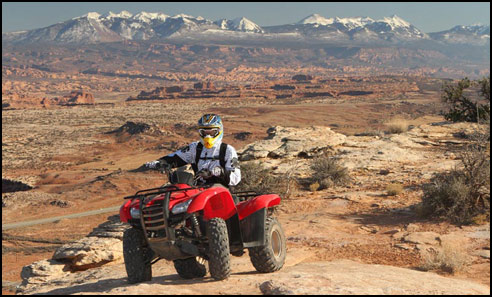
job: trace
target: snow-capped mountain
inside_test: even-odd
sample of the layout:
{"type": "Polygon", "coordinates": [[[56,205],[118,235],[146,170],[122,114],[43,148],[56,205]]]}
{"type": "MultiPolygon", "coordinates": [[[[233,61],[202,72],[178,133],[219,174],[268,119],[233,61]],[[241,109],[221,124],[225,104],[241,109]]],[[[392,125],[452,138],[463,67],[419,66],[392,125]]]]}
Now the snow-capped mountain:
{"type": "Polygon", "coordinates": [[[374,22],[374,20],[368,17],[341,18],[337,17],[333,18],[327,18],[323,17],[318,14],[313,14],[298,22],[297,24],[306,25],[312,25],[316,27],[320,26],[341,25],[349,30],[361,27],[363,27],[368,24],[374,22]]]}
{"type": "Polygon", "coordinates": [[[103,14],[93,12],[44,28],[20,32],[2,33],[2,42],[29,43],[46,42],[79,43],[110,42],[128,40],[178,39],[182,38],[198,40],[253,40],[301,42],[307,41],[326,42],[357,42],[361,44],[386,42],[395,43],[434,39],[442,43],[451,44],[462,43],[483,45],[490,41],[490,31],[489,26],[458,26],[446,31],[426,34],[408,22],[395,15],[378,20],[363,16],[342,18],[338,17],[327,18],[317,14],[309,15],[296,23],[276,26],[261,27],[245,17],[240,17],[232,20],[224,19],[214,21],[199,17],[183,14],[171,16],[157,12],[140,12],[134,15],[126,10],[116,13],[110,11],[103,14]]]}
{"type": "Polygon", "coordinates": [[[321,32],[325,31],[331,34],[344,35],[347,39],[354,40],[385,40],[390,41],[416,39],[425,39],[429,37],[410,23],[395,15],[378,20],[374,20],[368,17],[354,17],[342,18],[338,17],[332,18],[326,18],[318,14],[313,14],[305,18],[295,24],[271,27],[265,27],[265,31],[271,29],[275,32],[285,32],[294,30],[304,32],[310,34],[307,32],[321,32]]]}
{"type": "Polygon", "coordinates": [[[429,36],[435,40],[445,43],[450,44],[464,44],[481,45],[485,45],[490,44],[490,26],[482,25],[475,25],[467,26],[459,25],[447,30],[439,32],[429,33],[429,36]]]}
{"type": "Polygon", "coordinates": [[[259,33],[264,33],[264,31],[261,27],[250,20],[244,17],[240,17],[232,20],[223,19],[213,22],[217,25],[218,25],[220,29],[226,30],[259,33]]]}
{"type": "Polygon", "coordinates": [[[332,25],[334,21],[334,19],[332,18],[328,19],[319,15],[320,14],[313,14],[303,19],[296,24],[299,24],[304,25],[308,24],[315,25],[324,25],[322,26],[332,25]]]}
{"type": "Polygon", "coordinates": [[[207,31],[207,34],[223,30],[238,32],[265,33],[261,27],[245,17],[228,20],[211,21],[200,16],[196,17],[185,14],[170,16],[163,13],[141,12],[134,15],[126,10],[116,13],[110,11],[102,15],[96,12],[90,12],[79,17],[44,28],[22,32],[2,33],[2,42],[23,42],[27,43],[36,42],[63,42],[75,43],[108,42],[124,40],[147,40],[155,38],[183,37],[189,34],[194,34],[207,31]]]}
{"type": "Polygon", "coordinates": [[[411,39],[427,39],[430,37],[421,31],[410,23],[395,15],[390,17],[386,17],[381,20],[377,20],[373,22],[368,23],[365,27],[369,30],[378,34],[386,39],[390,39],[394,38],[406,40],[411,39]]]}

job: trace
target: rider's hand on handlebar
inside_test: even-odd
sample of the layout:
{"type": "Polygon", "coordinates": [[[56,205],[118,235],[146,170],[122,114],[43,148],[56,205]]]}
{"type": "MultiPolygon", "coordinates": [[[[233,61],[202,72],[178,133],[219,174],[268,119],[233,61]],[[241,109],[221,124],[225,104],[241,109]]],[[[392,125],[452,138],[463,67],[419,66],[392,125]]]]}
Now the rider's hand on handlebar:
{"type": "Polygon", "coordinates": [[[147,168],[154,169],[159,168],[157,167],[161,164],[160,163],[159,161],[152,161],[145,163],[145,165],[147,168]]]}
{"type": "Polygon", "coordinates": [[[151,161],[146,163],[145,165],[147,168],[154,169],[160,169],[169,170],[172,166],[166,162],[162,160],[157,160],[155,161],[151,161]]]}
{"type": "Polygon", "coordinates": [[[210,170],[206,169],[204,169],[200,170],[197,174],[197,177],[200,177],[204,179],[210,179],[208,178],[212,177],[212,172],[210,170]]]}
{"type": "Polygon", "coordinates": [[[220,177],[223,175],[224,171],[222,167],[218,166],[212,169],[212,171],[211,171],[207,169],[203,169],[198,172],[197,175],[198,176],[204,179],[208,179],[214,176],[219,177],[220,177]]]}
{"type": "Polygon", "coordinates": [[[213,168],[211,172],[213,176],[219,177],[223,176],[224,172],[223,168],[221,166],[217,166],[213,168]]]}

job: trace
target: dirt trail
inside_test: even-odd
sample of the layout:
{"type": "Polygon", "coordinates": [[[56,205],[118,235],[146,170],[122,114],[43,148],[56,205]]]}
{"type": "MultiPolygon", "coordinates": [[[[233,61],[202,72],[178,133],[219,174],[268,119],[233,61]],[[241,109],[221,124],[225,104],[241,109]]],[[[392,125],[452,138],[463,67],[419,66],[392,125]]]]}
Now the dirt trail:
{"type": "Polygon", "coordinates": [[[35,220],[6,224],[2,224],[2,230],[6,230],[42,224],[54,222],[64,219],[78,218],[81,217],[88,216],[105,213],[118,211],[120,208],[120,206],[114,206],[112,207],[104,208],[85,212],[66,215],[47,218],[35,220]]]}

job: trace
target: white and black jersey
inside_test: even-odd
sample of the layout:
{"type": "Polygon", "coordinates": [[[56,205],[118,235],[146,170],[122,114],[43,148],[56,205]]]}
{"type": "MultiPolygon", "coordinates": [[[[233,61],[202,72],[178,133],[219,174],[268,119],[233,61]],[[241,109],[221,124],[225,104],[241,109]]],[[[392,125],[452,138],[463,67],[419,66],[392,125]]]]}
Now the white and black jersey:
{"type": "Polygon", "coordinates": [[[195,172],[205,169],[212,171],[214,167],[221,166],[224,170],[224,175],[222,180],[215,181],[228,186],[235,186],[241,181],[241,174],[236,150],[230,145],[222,144],[222,142],[215,143],[214,146],[208,149],[203,146],[199,141],[190,144],[162,158],[160,158],[175,167],[179,167],[187,164],[191,164],[195,172]],[[221,163],[220,156],[221,147],[223,147],[224,153],[223,151],[224,158],[221,163]],[[197,150],[199,151],[201,146],[201,152],[199,158],[197,155],[197,150]]]}

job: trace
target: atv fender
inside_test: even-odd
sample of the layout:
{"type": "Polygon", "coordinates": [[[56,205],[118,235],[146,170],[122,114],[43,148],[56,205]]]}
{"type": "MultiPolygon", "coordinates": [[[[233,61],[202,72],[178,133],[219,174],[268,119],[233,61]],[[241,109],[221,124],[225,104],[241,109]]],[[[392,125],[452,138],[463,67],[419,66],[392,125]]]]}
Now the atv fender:
{"type": "Polygon", "coordinates": [[[131,220],[130,211],[130,206],[132,202],[132,200],[128,200],[122,205],[119,212],[120,216],[120,221],[123,222],[127,223],[130,218],[131,220]]]}
{"type": "Polygon", "coordinates": [[[243,245],[243,247],[252,247],[263,246],[265,243],[265,225],[267,217],[267,209],[279,204],[281,199],[277,194],[270,194],[258,196],[248,201],[241,203],[237,206],[238,210],[238,216],[240,220],[240,228],[243,245]]]}
{"type": "Polygon", "coordinates": [[[223,187],[215,187],[206,190],[196,195],[192,202],[187,209],[187,213],[193,213],[199,211],[203,211],[203,217],[205,220],[209,220],[212,218],[218,217],[226,220],[233,216],[237,211],[232,197],[228,189],[223,187]]]}
{"type": "Polygon", "coordinates": [[[261,195],[247,201],[238,205],[238,209],[239,219],[242,220],[257,211],[263,208],[269,208],[279,204],[281,199],[277,194],[268,194],[266,195],[261,195]]]}

